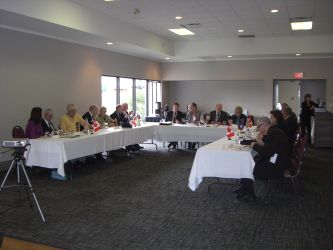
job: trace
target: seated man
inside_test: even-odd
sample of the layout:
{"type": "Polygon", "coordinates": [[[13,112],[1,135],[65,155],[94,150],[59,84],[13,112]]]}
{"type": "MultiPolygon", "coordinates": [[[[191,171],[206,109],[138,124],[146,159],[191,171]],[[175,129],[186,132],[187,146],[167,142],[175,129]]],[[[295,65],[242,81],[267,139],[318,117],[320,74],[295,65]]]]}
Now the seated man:
{"type": "Polygon", "coordinates": [[[101,125],[105,125],[103,124],[107,123],[109,127],[113,127],[116,126],[116,121],[111,118],[106,114],[107,112],[107,108],[105,107],[101,107],[99,111],[99,113],[96,118],[96,119],[101,125]]]}
{"type": "MultiPolygon", "coordinates": [[[[266,117],[263,117],[258,120],[257,124],[257,128],[260,134],[265,135],[265,139],[264,144],[262,141],[254,142],[250,145],[258,154],[255,158],[255,165],[253,173],[255,179],[278,179],[283,177],[285,169],[289,168],[291,161],[291,154],[289,142],[287,137],[283,131],[276,126],[272,125],[270,119],[266,117]]],[[[236,190],[237,198],[247,198],[254,199],[256,198],[253,185],[253,179],[241,179],[241,183],[242,185],[240,189],[236,190]]]]}
{"type": "MultiPolygon", "coordinates": [[[[186,119],[188,123],[199,124],[200,120],[200,114],[197,107],[197,104],[193,102],[189,106],[189,110],[187,114],[186,119]]],[[[188,142],[188,149],[195,149],[196,143],[197,142],[188,142]]]]}
{"type": "Polygon", "coordinates": [[[96,118],[99,112],[99,107],[96,105],[92,105],[89,107],[89,111],[85,113],[82,117],[84,120],[88,121],[88,122],[91,126],[96,120],[96,118]]]}
{"type": "Polygon", "coordinates": [[[243,110],[241,106],[236,106],[238,107],[235,107],[234,115],[232,115],[232,120],[233,124],[236,124],[237,126],[241,126],[245,127],[246,125],[246,117],[243,113],[243,110]]]}
{"type": "Polygon", "coordinates": [[[210,112],[210,118],[208,122],[210,124],[219,124],[217,125],[227,124],[229,117],[229,115],[221,109],[223,108],[222,104],[216,104],[216,108],[215,110],[210,112]]]}
{"type": "MultiPolygon", "coordinates": [[[[168,111],[166,114],[165,122],[166,121],[170,121],[173,123],[175,123],[182,124],[182,120],[185,116],[179,109],[180,104],[176,102],[173,104],[173,108],[172,111],[168,111]]],[[[177,147],[178,143],[179,142],[174,141],[169,143],[168,148],[174,147],[172,148],[174,149],[177,147]]]]}
{"type": "Polygon", "coordinates": [[[53,110],[49,108],[47,109],[46,109],[44,113],[44,117],[41,122],[41,123],[44,133],[51,133],[56,131],[56,130],[52,122],[53,116],[53,110]]]}
{"type": "Polygon", "coordinates": [[[67,105],[67,113],[62,116],[60,122],[60,129],[64,131],[65,132],[72,132],[76,131],[77,127],[77,123],[78,124],[82,126],[85,126],[85,121],[80,114],[77,113],[77,108],[74,104],[71,104],[67,105]]]}
{"type": "MultiPolygon", "coordinates": [[[[124,103],[120,105],[122,106],[122,112],[120,115],[120,125],[124,127],[132,127],[132,125],[130,123],[130,117],[133,113],[133,111],[128,112],[128,103],[124,103]]],[[[125,148],[129,151],[136,151],[144,148],[138,144],[132,144],[134,145],[129,145],[125,148]]]]}
{"type": "Polygon", "coordinates": [[[120,124],[120,122],[122,118],[122,105],[118,104],[116,107],[116,110],[110,115],[111,119],[113,119],[115,122],[116,126],[119,126],[120,124]]]}

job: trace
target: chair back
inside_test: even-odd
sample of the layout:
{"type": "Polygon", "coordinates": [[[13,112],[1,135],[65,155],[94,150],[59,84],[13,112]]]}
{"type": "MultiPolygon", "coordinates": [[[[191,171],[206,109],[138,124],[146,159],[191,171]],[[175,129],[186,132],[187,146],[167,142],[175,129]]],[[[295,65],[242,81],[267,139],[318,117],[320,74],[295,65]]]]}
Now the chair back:
{"type": "Polygon", "coordinates": [[[26,138],[25,132],[24,131],[22,127],[17,125],[18,126],[14,126],[12,130],[12,137],[15,138],[26,138]]]}

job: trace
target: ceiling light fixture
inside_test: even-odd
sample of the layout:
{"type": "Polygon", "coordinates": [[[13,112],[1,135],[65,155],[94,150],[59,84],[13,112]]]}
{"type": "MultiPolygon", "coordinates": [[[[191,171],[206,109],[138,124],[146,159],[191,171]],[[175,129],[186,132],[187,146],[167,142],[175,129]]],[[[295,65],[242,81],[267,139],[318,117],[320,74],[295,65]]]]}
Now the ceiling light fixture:
{"type": "Polygon", "coordinates": [[[115,43],[111,42],[108,42],[105,44],[109,45],[113,45],[115,43]]]}
{"type": "Polygon", "coordinates": [[[165,60],[170,60],[170,57],[166,57],[165,60]]]}
{"type": "Polygon", "coordinates": [[[291,21],[291,28],[293,31],[302,30],[311,30],[313,25],[313,21],[291,21]]]}
{"type": "Polygon", "coordinates": [[[183,36],[190,35],[194,35],[196,34],[191,31],[187,29],[183,28],[179,28],[177,29],[170,29],[168,30],[178,35],[183,36]]]}
{"type": "Polygon", "coordinates": [[[106,2],[113,2],[115,0],[103,0],[106,2]]]}
{"type": "Polygon", "coordinates": [[[296,56],[301,56],[301,54],[299,53],[297,53],[296,56]]]}
{"type": "Polygon", "coordinates": [[[238,30],[239,33],[242,33],[246,30],[241,29],[238,30]]]}
{"type": "Polygon", "coordinates": [[[277,9],[271,9],[270,12],[273,13],[278,13],[280,11],[277,9]]]}
{"type": "Polygon", "coordinates": [[[230,58],[234,57],[231,55],[226,56],[229,58],[230,58]]]}
{"type": "Polygon", "coordinates": [[[175,18],[176,20],[180,20],[184,18],[181,16],[176,16],[175,18]]]}

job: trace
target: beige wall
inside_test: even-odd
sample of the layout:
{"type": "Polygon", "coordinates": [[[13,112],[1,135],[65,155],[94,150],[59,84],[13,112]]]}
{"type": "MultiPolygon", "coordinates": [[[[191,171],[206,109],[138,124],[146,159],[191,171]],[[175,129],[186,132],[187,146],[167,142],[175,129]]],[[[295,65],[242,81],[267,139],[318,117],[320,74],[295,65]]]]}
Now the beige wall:
{"type": "Polygon", "coordinates": [[[1,108],[0,139],[8,138],[12,127],[17,124],[25,127],[32,107],[37,105],[43,108],[52,107],[55,112],[55,123],[58,124],[59,117],[64,113],[67,103],[76,103],[80,113],[85,112],[91,103],[101,104],[100,76],[104,74],[157,80],[161,80],[161,72],[160,63],[110,52],[105,50],[97,49],[61,41],[4,29],[0,29],[0,104],[1,108]]]}
{"type": "MultiPolygon", "coordinates": [[[[224,81],[228,81],[232,80],[237,81],[248,80],[264,80],[264,85],[254,101],[254,106],[260,106],[264,107],[262,115],[267,114],[272,109],[273,103],[273,79],[292,79],[293,73],[299,71],[303,72],[306,79],[327,79],[326,90],[326,102],[329,110],[333,112],[333,59],[294,59],[286,60],[280,59],[278,60],[260,60],[252,61],[248,60],[240,61],[222,61],[200,62],[175,62],[177,63],[168,62],[162,64],[163,81],[188,81],[190,89],[192,82],[202,81],[202,85],[207,81],[220,81],[222,85],[224,81]]],[[[214,96],[216,89],[205,88],[205,95],[198,94],[192,98],[197,100],[199,107],[201,101],[206,102],[205,98],[208,96],[214,96]]],[[[169,94],[168,99],[170,103],[174,101],[172,95],[177,89],[173,86],[171,91],[170,87],[166,86],[169,94]]],[[[180,89],[177,96],[183,96],[188,94],[180,89]]],[[[211,100],[212,104],[217,100],[211,100]]],[[[236,92],[234,98],[238,97],[236,92]]]]}

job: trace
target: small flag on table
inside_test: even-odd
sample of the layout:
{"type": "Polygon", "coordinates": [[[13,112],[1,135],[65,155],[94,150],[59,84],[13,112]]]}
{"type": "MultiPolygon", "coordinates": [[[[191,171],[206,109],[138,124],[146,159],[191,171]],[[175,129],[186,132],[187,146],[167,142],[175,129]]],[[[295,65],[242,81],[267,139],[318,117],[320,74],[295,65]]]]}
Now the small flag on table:
{"type": "Polygon", "coordinates": [[[100,128],[101,128],[99,123],[95,120],[92,125],[92,127],[95,133],[96,132],[100,130],[100,128]]]}
{"type": "Polygon", "coordinates": [[[133,117],[132,122],[132,126],[136,127],[137,121],[136,122],[136,117],[133,117]]]}
{"type": "Polygon", "coordinates": [[[227,127],[227,129],[226,134],[229,140],[234,136],[234,133],[232,125],[229,124],[227,127]]]}

